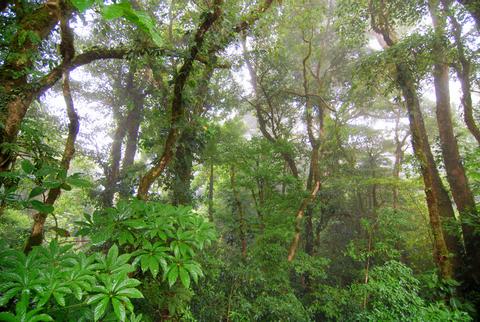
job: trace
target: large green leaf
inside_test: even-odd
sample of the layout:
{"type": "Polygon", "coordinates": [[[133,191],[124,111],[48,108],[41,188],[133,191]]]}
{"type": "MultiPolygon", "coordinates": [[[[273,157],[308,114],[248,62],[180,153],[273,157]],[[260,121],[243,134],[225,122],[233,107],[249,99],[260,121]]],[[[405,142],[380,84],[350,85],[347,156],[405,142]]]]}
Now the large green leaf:
{"type": "Polygon", "coordinates": [[[46,190],[45,188],[41,187],[36,187],[32,189],[30,193],[28,198],[30,199],[35,197],[45,192],[46,190]]]}
{"type": "Polygon", "coordinates": [[[72,4],[81,12],[83,12],[89,8],[94,4],[95,0],[71,0],[72,4]]]}
{"type": "Polygon", "coordinates": [[[188,272],[185,268],[181,267],[179,267],[179,276],[181,281],[184,286],[184,287],[188,289],[190,285],[190,277],[188,272]]]}
{"type": "Polygon", "coordinates": [[[117,292],[117,295],[122,296],[126,296],[130,298],[143,298],[143,294],[138,290],[134,288],[125,288],[127,289],[123,289],[117,292]]]}
{"type": "Polygon", "coordinates": [[[104,315],[109,303],[109,299],[110,300],[108,297],[104,297],[97,305],[94,309],[94,317],[95,321],[97,321],[104,315]]]}
{"type": "Polygon", "coordinates": [[[168,273],[168,283],[170,287],[174,285],[178,277],[178,272],[179,274],[178,267],[176,264],[173,264],[168,273]]]}
{"type": "Polygon", "coordinates": [[[35,167],[28,159],[27,161],[26,159],[21,161],[21,167],[24,172],[28,174],[32,174],[35,169],[35,167]]]}
{"type": "Polygon", "coordinates": [[[31,200],[30,203],[31,207],[40,212],[46,214],[51,213],[54,211],[54,207],[51,205],[46,204],[41,202],[37,200],[31,200]]]}
{"type": "Polygon", "coordinates": [[[124,304],[116,298],[112,298],[112,304],[114,311],[115,314],[119,320],[120,321],[125,321],[126,316],[126,312],[124,304]]]}

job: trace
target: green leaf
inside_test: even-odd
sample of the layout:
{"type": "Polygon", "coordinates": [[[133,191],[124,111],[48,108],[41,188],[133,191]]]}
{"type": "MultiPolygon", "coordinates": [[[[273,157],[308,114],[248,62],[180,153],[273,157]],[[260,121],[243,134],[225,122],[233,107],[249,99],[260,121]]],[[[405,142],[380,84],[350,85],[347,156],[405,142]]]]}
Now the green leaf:
{"type": "Polygon", "coordinates": [[[25,159],[26,160],[22,160],[21,165],[22,170],[26,173],[29,174],[33,173],[35,169],[35,167],[30,161],[25,159]]]}
{"type": "Polygon", "coordinates": [[[30,199],[35,197],[45,192],[46,190],[46,189],[42,187],[38,187],[38,186],[34,188],[33,188],[30,193],[28,198],[30,199]]]}
{"type": "Polygon", "coordinates": [[[185,288],[187,288],[188,289],[190,285],[190,277],[188,272],[185,268],[181,267],[179,267],[179,273],[180,279],[185,288]]]}
{"type": "Polygon", "coordinates": [[[102,15],[104,19],[109,20],[122,17],[125,15],[125,10],[130,8],[130,5],[127,3],[121,3],[117,4],[114,4],[102,7],[102,15]]]}
{"type": "Polygon", "coordinates": [[[138,290],[134,288],[125,288],[127,289],[123,289],[118,292],[117,291],[117,295],[122,296],[126,296],[130,298],[143,298],[143,294],[138,290]]]}
{"type": "Polygon", "coordinates": [[[14,322],[18,322],[19,321],[16,316],[11,313],[7,312],[1,312],[0,315],[0,321],[14,322]]]}
{"type": "Polygon", "coordinates": [[[21,288],[19,287],[14,287],[4,293],[0,299],[0,306],[6,305],[10,300],[11,299],[17,295],[21,290],[21,288]]]}
{"type": "Polygon", "coordinates": [[[37,200],[31,200],[30,203],[31,207],[40,212],[46,214],[51,213],[54,211],[54,207],[51,205],[46,204],[41,202],[37,200]]]}
{"type": "Polygon", "coordinates": [[[95,0],[71,0],[71,2],[79,11],[81,13],[85,11],[89,8],[94,4],[95,0]]]}
{"type": "Polygon", "coordinates": [[[109,298],[107,297],[106,297],[100,301],[97,305],[94,310],[94,320],[97,321],[104,315],[107,308],[109,302],[109,298]]]}
{"type": "Polygon", "coordinates": [[[151,256],[149,259],[149,268],[154,278],[156,277],[159,271],[159,263],[155,257],[151,256]]]}
{"type": "Polygon", "coordinates": [[[125,321],[126,315],[126,311],[124,306],[122,302],[115,298],[112,298],[112,304],[114,311],[115,314],[119,320],[120,321],[125,321]]]}
{"type": "Polygon", "coordinates": [[[50,321],[54,321],[52,317],[47,314],[40,314],[32,317],[29,321],[30,322],[38,322],[42,321],[45,322],[50,321]]]}
{"type": "Polygon", "coordinates": [[[65,307],[65,301],[64,294],[56,292],[54,292],[53,295],[56,301],[59,305],[63,307],[64,305],[65,307]]]}
{"type": "Polygon", "coordinates": [[[174,285],[178,277],[178,267],[175,263],[173,267],[172,266],[168,273],[168,283],[170,287],[174,285]]]}
{"type": "Polygon", "coordinates": [[[97,302],[103,298],[106,297],[106,294],[102,293],[101,294],[97,294],[92,296],[87,299],[86,303],[89,305],[97,302]]]}
{"type": "Polygon", "coordinates": [[[114,263],[118,256],[118,247],[115,243],[109,250],[106,259],[107,263],[112,264],[114,263]]]}
{"type": "Polygon", "coordinates": [[[77,187],[83,188],[87,188],[92,186],[91,182],[86,179],[79,178],[78,176],[73,175],[67,178],[66,177],[66,182],[71,185],[77,187]]]}
{"type": "Polygon", "coordinates": [[[43,187],[44,187],[48,189],[53,189],[60,188],[62,184],[63,183],[57,180],[46,180],[42,182],[43,187]]]}

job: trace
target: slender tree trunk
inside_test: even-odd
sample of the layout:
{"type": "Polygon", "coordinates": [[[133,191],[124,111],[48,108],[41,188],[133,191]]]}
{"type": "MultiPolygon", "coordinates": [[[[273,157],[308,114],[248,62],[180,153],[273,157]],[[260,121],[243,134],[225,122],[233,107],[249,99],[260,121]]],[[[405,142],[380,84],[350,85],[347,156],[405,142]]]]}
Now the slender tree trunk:
{"type": "Polygon", "coordinates": [[[214,167],[212,159],[210,162],[209,180],[208,197],[208,213],[210,221],[210,222],[214,223],[214,211],[213,207],[214,189],[214,167]]]}
{"type": "MultiPolygon", "coordinates": [[[[71,93],[69,78],[69,71],[66,67],[63,72],[63,93],[69,119],[68,134],[60,165],[67,173],[75,153],[75,144],[79,129],[80,124],[78,115],[74,107],[73,99],[71,93]]],[[[68,16],[64,7],[60,16],[61,42],[62,54],[64,62],[69,62],[74,58],[73,37],[73,33],[69,25],[68,16]]],[[[32,247],[40,245],[43,240],[44,230],[44,226],[48,213],[38,213],[33,216],[34,221],[30,235],[23,250],[27,253],[31,251],[32,247]]],[[[49,190],[45,203],[52,206],[61,194],[60,187],[49,190]]]]}
{"type": "Polygon", "coordinates": [[[403,162],[404,154],[404,148],[405,142],[408,136],[408,134],[401,139],[400,136],[400,121],[401,111],[399,107],[396,113],[395,138],[394,137],[395,143],[395,158],[393,170],[393,177],[396,181],[393,187],[393,209],[398,209],[399,198],[398,183],[400,178],[400,174],[401,166],[403,162]]]}
{"type": "Polygon", "coordinates": [[[239,218],[239,231],[241,246],[241,253],[243,258],[245,258],[247,254],[246,228],[246,225],[244,209],[236,186],[236,178],[235,167],[232,165],[230,168],[230,173],[231,185],[237,213],[239,218]]]}
{"type": "Polygon", "coordinates": [[[128,198],[131,194],[132,189],[126,180],[130,167],[134,164],[135,156],[137,151],[140,125],[143,117],[144,99],[144,94],[140,93],[138,89],[134,89],[135,93],[132,93],[133,109],[128,113],[126,121],[126,137],[125,150],[120,173],[120,180],[119,193],[122,198],[128,198]]]}
{"type": "MultiPolygon", "coordinates": [[[[444,32],[446,25],[446,19],[440,8],[440,1],[431,0],[429,4],[436,37],[433,50],[435,54],[435,61],[433,73],[436,98],[436,113],[441,145],[442,154],[449,183],[455,203],[461,215],[478,221],[478,214],[476,210],[476,206],[460,156],[457,141],[455,137],[451,117],[449,82],[449,67],[447,62],[446,51],[444,44],[446,36],[444,32]]],[[[473,225],[463,224],[462,227],[467,255],[466,262],[468,266],[466,274],[470,284],[473,280],[477,285],[480,281],[480,236],[476,236],[473,225]]]]}
{"type": "Polygon", "coordinates": [[[134,92],[132,97],[133,103],[133,109],[129,113],[127,117],[126,125],[127,129],[127,140],[125,146],[125,152],[124,157],[122,163],[122,173],[124,173],[133,165],[137,149],[139,134],[140,125],[142,120],[144,104],[144,94],[138,92],[134,92]]]}
{"type": "MultiPolygon", "coordinates": [[[[313,255],[314,248],[313,215],[313,209],[310,204],[314,202],[320,189],[320,175],[319,171],[320,145],[324,130],[323,128],[324,116],[323,109],[320,105],[318,108],[318,133],[314,134],[313,115],[313,105],[310,99],[307,65],[312,52],[312,44],[311,40],[313,36],[313,29],[310,39],[303,39],[305,44],[307,44],[307,53],[302,62],[303,66],[303,83],[304,95],[306,100],[305,105],[305,116],[308,138],[311,148],[311,152],[309,173],[307,181],[307,191],[310,191],[310,195],[304,199],[296,215],[295,230],[294,236],[290,245],[287,259],[289,262],[293,260],[296,254],[299,244],[301,233],[301,224],[304,216],[306,217],[305,224],[305,250],[309,255],[313,255]]],[[[304,275],[303,279],[307,285],[307,279],[304,275]]]]}
{"type": "MultiPolygon", "coordinates": [[[[69,82],[69,74],[67,70],[64,74],[63,88],[63,92],[67,108],[67,112],[70,123],[69,124],[69,130],[61,162],[61,167],[68,171],[70,164],[75,152],[75,143],[78,133],[80,124],[79,122],[79,118],[74,108],[73,101],[71,94],[69,82]]],[[[24,249],[26,253],[31,251],[32,247],[40,245],[42,244],[44,233],[44,225],[48,214],[44,213],[38,213],[33,216],[34,221],[31,232],[24,249]]],[[[61,193],[60,187],[49,190],[45,203],[49,205],[53,205],[60,195],[61,193]]]]}
{"type": "Polygon", "coordinates": [[[287,260],[290,262],[294,259],[298,248],[301,234],[302,222],[304,216],[305,210],[309,203],[311,203],[315,198],[320,188],[320,181],[316,181],[308,197],[305,198],[302,203],[296,214],[295,233],[289,248],[287,260]]]}
{"type": "MultiPolygon", "coordinates": [[[[464,43],[462,37],[462,27],[453,14],[449,14],[449,18],[453,28],[453,33],[457,50],[459,64],[453,64],[459,81],[461,85],[462,93],[461,101],[463,108],[464,120],[467,127],[470,132],[474,137],[480,146],[480,131],[473,115],[473,106],[471,92],[471,84],[470,80],[471,72],[471,60],[466,56],[464,43]]],[[[449,6],[450,1],[444,0],[442,2],[445,8],[449,6]]]]}
{"type": "Polygon", "coordinates": [[[110,165],[107,169],[106,178],[105,189],[102,194],[102,201],[105,207],[111,207],[113,203],[113,198],[115,193],[117,189],[117,184],[119,176],[120,168],[120,164],[122,149],[123,141],[125,137],[126,133],[126,118],[118,112],[117,119],[117,127],[114,134],[110,152],[110,165]]]}
{"type": "MultiPolygon", "coordinates": [[[[246,37],[245,33],[241,39],[243,57],[249,73],[250,78],[250,82],[252,86],[254,95],[254,102],[253,104],[255,108],[256,116],[259,126],[259,128],[262,134],[267,140],[273,144],[278,144],[279,138],[269,133],[267,129],[267,121],[265,120],[264,113],[260,102],[260,92],[258,88],[259,84],[258,85],[257,74],[252,62],[246,46],[246,37]]],[[[285,161],[289,168],[292,174],[295,178],[299,178],[299,172],[295,162],[294,156],[290,152],[282,151],[280,154],[285,161]]],[[[272,133],[276,130],[272,128],[272,133]]]]}

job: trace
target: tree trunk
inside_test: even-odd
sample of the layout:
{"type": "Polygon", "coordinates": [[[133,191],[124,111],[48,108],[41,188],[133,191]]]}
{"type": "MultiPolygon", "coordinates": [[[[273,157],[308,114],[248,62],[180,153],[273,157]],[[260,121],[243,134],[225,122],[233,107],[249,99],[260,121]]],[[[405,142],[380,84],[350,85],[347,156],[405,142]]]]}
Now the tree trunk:
{"type": "Polygon", "coordinates": [[[214,222],[214,211],[213,207],[214,189],[214,168],[213,161],[210,161],[209,181],[208,196],[208,212],[209,218],[212,223],[214,222]]]}
{"type": "Polygon", "coordinates": [[[133,109],[129,113],[127,117],[126,125],[127,129],[127,138],[124,157],[122,163],[122,173],[125,173],[129,167],[133,165],[137,149],[140,125],[141,124],[144,105],[144,94],[137,92],[138,88],[135,93],[132,93],[133,109]]]}
{"type": "Polygon", "coordinates": [[[237,212],[239,220],[239,233],[241,245],[241,253],[243,258],[245,258],[247,254],[246,228],[245,215],[243,206],[236,185],[236,175],[234,166],[232,165],[230,168],[230,172],[231,186],[235,203],[236,212],[237,212]]]}
{"type": "MultiPolygon", "coordinates": [[[[449,68],[447,63],[446,50],[444,43],[446,39],[445,31],[446,21],[445,17],[440,10],[440,2],[431,0],[429,4],[436,37],[433,47],[434,59],[435,60],[433,73],[436,98],[436,113],[441,145],[442,154],[448,181],[450,186],[455,203],[461,215],[478,221],[478,216],[473,194],[470,188],[463,164],[462,165],[457,142],[455,137],[451,117],[449,82],[449,68]]],[[[466,259],[467,269],[466,276],[469,284],[474,281],[477,285],[480,281],[480,237],[475,235],[474,226],[463,223],[462,227],[467,255],[466,259]]]]}
{"type": "Polygon", "coordinates": [[[400,177],[400,171],[404,156],[404,148],[405,142],[408,136],[409,135],[405,135],[401,140],[400,135],[400,120],[401,112],[400,107],[396,110],[395,131],[395,158],[393,170],[393,177],[396,181],[393,187],[393,209],[398,209],[399,197],[398,184],[400,177]]]}
{"type": "MultiPolygon", "coordinates": [[[[60,165],[67,173],[75,153],[75,144],[79,129],[80,124],[78,115],[74,107],[73,99],[71,93],[69,78],[69,71],[66,67],[63,72],[63,93],[69,120],[68,133],[60,165]]],[[[62,9],[60,17],[61,43],[63,61],[68,62],[72,60],[74,55],[73,40],[73,33],[69,25],[68,16],[65,12],[65,9],[62,9]]],[[[38,213],[33,216],[34,221],[30,235],[23,250],[27,253],[31,251],[32,247],[42,244],[44,233],[44,225],[47,217],[47,213],[38,213]]],[[[61,194],[60,187],[49,190],[45,203],[52,206],[61,194]]]]}
{"type": "Polygon", "coordinates": [[[414,85],[407,67],[403,64],[397,64],[397,81],[402,89],[403,95],[406,102],[409,117],[412,140],[415,155],[420,164],[424,184],[427,203],[436,252],[436,256],[435,260],[439,267],[442,278],[449,279],[454,277],[458,267],[457,263],[460,257],[461,248],[457,237],[450,233],[446,232],[445,228],[442,222],[454,221],[455,218],[452,206],[448,194],[443,185],[431,151],[418,99],[414,85]],[[450,257],[450,253],[454,254],[454,258],[450,257]]]}
{"type": "Polygon", "coordinates": [[[111,207],[113,203],[113,198],[115,193],[117,189],[117,184],[119,176],[120,168],[120,163],[122,150],[122,146],[126,133],[126,117],[122,116],[119,111],[115,114],[118,114],[116,118],[117,120],[117,127],[114,134],[110,152],[110,164],[107,169],[106,178],[105,189],[102,194],[102,200],[103,204],[107,207],[111,207]]]}
{"type": "MultiPolygon", "coordinates": [[[[252,86],[254,95],[254,105],[259,128],[263,136],[270,142],[275,145],[278,144],[279,138],[269,133],[267,129],[267,123],[264,117],[260,101],[260,93],[258,87],[257,73],[254,67],[247,49],[246,42],[246,35],[244,34],[241,38],[242,52],[245,64],[249,73],[251,86],[252,86]]],[[[295,162],[294,157],[290,152],[282,151],[281,154],[282,158],[284,159],[290,170],[292,174],[295,178],[299,177],[298,169],[295,162]]],[[[276,130],[272,128],[272,133],[276,130]]]]}
{"type": "MultiPolygon", "coordinates": [[[[405,100],[407,109],[414,153],[419,162],[424,184],[425,191],[435,249],[435,259],[440,271],[440,276],[444,279],[449,279],[454,278],[459,264],[458,262],[461,257],[461,247],[457,237],[447,232],[442,224],[444,222],[455,220],[453,209],[448,194],[443,185],[432,154],[416,90],[414,78],[406,63],[399,61],[395,63],[395,78],[405,100]]],[[[388,29],[382,10],[376,11],[377,8],[370,7],[371,21],[372,29],[376,32],[382,35],[386,48],[396,44],[397,40],[396,36],[392,30],[388,29]]]]}
{"type": "MultiPolygon", "coordinates": [[[[74,107],[69,84],[69,72],[65,70],[63,84],[63,92],[67,108],[67,112],[69,120],[68,134],[61,162],[61,167],[67,171],[70,167],[70,163],[73,158],[75,151],[75,144],[79,129],[80,124],[79,119],[74,107]]],[[[47,213],[38,213],[33,216],[34,221],[30,235],[26,243],[24,250],[27,253],[31,251],[32,247],[40,245],[42,244],[44,233],[44,225],[47,217],[47,213]]],[[[54,189],[50,189],[45,203],[49,205],[53,205],[60,195],[61,193],[60,187],[54,189]]]]}
{"type": "MultiPolygon", "coordinates": [[[[480,130],[477,125],[473,114],[473,106],[471,92],[470,74],[471,74],[471,60],[466,56],[465,49],[462,38],[462,27],[453,14],[448,14],[453,28],[453,33],[457,50],[459,64],[453,64],[459,81],[461,85],[462,93],[461,101],[463,108],[464,120],[467,127],[470,132],[474,137],[480,146],[480,130]]],[[[441,1],[446,8],[450,2],[449,1],[441,1]]]]}
{"type": "Polygon", "coordinates": [[[192,149],[193,140],[196,140],[193,136],[193,130],[189,128],[190,129],[184,129],[178,141],[175,158],[172,169],[174,174],[173,191],[173,205],[187,205],[192,203],[191,181],[192,177],[193,157],[194,152],[192,149]]]}
{"type": "Polygon", "coordinates": [[[206,34],[212,26],[220,17],[222,12],[221,7],[223,0],[214,0],[214,10],[207,13],[202,23],[197,30],[194,39],[194,43],[189,52],[175,80],[173,97],[171,107],[171,125],[164,147],[162,155],[154,165],[140,180],[137,198],[145,200],[148,198],[148,193],[150,188],[153,183],[163,172],[166,167],[170,162],[173,156],[175,146],[179,135],[179,127],[184,118],[185,111],[183,99],[183,93],[186,82],[192,71],[194,62],[203,46],[206,34]]]}

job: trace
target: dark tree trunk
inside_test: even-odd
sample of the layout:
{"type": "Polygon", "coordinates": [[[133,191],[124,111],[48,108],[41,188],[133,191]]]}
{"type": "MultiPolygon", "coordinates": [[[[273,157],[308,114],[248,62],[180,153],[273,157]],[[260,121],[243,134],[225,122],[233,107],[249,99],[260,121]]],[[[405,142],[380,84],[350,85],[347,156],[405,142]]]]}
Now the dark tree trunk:
{"type": "Polygon", "coordinates": [[[193,157],[194,152],[192,149],[192,144],[194,144],[193,129],[184,129],[178,141],[175,158],[173,165],[174,178],[173,187],[173,205],[188,205],[192,203],[191,181],[192,177],[193,157]]]}
{"type": "MultiPolygon", "coordinates": [[[[59,2],[63,8],[59,8],[57,1],[48,1],[37,9],[17,17],[19,24],[17,31],[8,47],[11,52],[21,55],[29,59],[17,59],[18,55],[7,55],[7,59],[0,70],[0,101],[2,105],[0,111],[0,122],[4,125],[0,129],[0,145],[6,143],[15,143],[21,124],[32,101],[54,85],[62,76],[65,70],[71,71],[77,67],[98,59],[123,58],[126,54],[127,50],[107,50],[97,49],[75,56],[73,42],[59,46],[63,57],[66,50],[70,56],[68,60],[64,59],[61,65],[53,69],[44,77],[34,83],[29,83],[28,76],[28,71],[33,69],[35,53],[37,53],[41,42],[32,41],[33,37],[28,37],[22,42],[18,39],[27,32],[37,35],[40,40],[45,40],[58,23],[62,14],[68,20],[71,12],[65,2],[59,2]]],[[[0,150],[0,172],[9,171],[16,156],[11,149],[5,147],[0,150]]],[[[22,6],[21,2],[16,2],[16,6],[22,6]]],[[[22,8],[17,8],[19,12],[23,12],[22,8]]]]}
{"type": "Polygon", "coordinates": [[[137,197],[144,200],[148,199],[148,193],[151,186],[156,179],[162,174],[166,167],[170,162],[173,156],[175,146],[177,142],[179,134],[179,124],[184,120],[185,109],[183,100],[184,88],[193,68],[193,63],[203,46],[206,34],[212,26],[220,17],[222,12],[221,7],[223,0],[214,0],[214,10],[207,13],[203,21],[197,30],[194,39],[194,43],[189,52],[175,80],[173,97],[171,107],[171,126],[164,145],[163,153],[154,165],[140,180],[137,197]]]}
{"type": "MultiPolygon", "coordinates": [[[[69,119],[68,133],[60,165],[66,172],[70,168],[70,164],[75,154],[75,143],[79,130],[80,124],[78,115],[75,109],[70,87],[69,76],[69,70],[65,69],[63,72],[63,93],[67,111],[67,115],[69,119]]],[[[32,247],[40,245],[42,244],[44,233],[44,226],[48,213],[38,213],[33,216],[34,221],[30,235],[26,243],[24,250],[27,253],[31,251],[32,247]]],[[[73,37],[71,29],[70,29],[67,15],[63,14],[61,17],[61,31],[62,41],[61,46],[65,49],[62,51],[63,61],[70,62],[74,55],[73,46],[73,37]]],[[[45,203],[49,205],[53,205],[60,195],[61,191],[60,188],[54,188],[49,190],[45,203]]]]}

